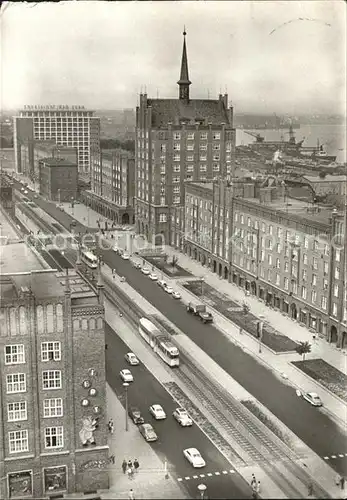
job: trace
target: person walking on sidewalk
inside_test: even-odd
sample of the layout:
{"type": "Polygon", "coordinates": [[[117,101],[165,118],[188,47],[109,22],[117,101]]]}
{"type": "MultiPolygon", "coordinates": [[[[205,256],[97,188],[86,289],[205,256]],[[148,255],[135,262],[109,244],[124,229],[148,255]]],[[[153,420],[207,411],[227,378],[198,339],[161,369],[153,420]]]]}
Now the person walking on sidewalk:
{"type": "Polygon", "coordinates": [[[134,493],[132,489],[130,489],[128,497],[129,500],[135,500],[135,498],[134,493]]]}
{"type": "Polygon", "coordinates": [[[256,485],[256,489],[257,497],[259,497],[261,489],[260,486],[260,481],[258,481],[256,485]]]}
{"type": "Polygon", "coordinates": [[[108,423],[108,428],[110,433],[113,434],[114,432],[114,424],[112,419],[110,419],[108,423]]]}
{"type": "Polygon", "coordinates": [[[340,480],[341,491],[342,490],[344,490],[345,482],[345,478],[343,475],[340,480]]]}
{"type": "Polygon", "coordinates": [[[127,463],[125,459],[123,459],[122,466],[123,473],[125,474],[127,470],[127,463]]]}
{"type": "Polygon", "coordinates": [[[340,483],[341,479],[340,475],[336,475],[335,480],[335,482],[336,486],[340,486],[340,483]]]}
{"type": "Polygon", "coordinates": [[[139,462],[136,458],[134,461],[134,465],[135,473],[138,473],[139,466],[139,462]]]}
{"type": "Polygon", "coordinates": [[[243,330],[241,326],[239,329],[239,334],[241,335],[243,332],[243,330]]]}
{"type": "Polygon", "coordinates": [[[129,464],[127,467],[127,471],[128,479],[131,480],[133,479],[133,467],[129,467],[129,464]]]}

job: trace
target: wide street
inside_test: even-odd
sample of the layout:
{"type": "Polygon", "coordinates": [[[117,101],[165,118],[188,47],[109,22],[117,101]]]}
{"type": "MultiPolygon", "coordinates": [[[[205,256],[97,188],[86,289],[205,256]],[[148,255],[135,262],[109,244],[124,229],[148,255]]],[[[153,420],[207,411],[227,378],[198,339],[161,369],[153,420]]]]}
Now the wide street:
{"type": "MultiPolygon", "coordinates": [[[[303,441],[321,457],[333,455],[337,457],[328,463],[340,474],[347,475],[346,436],[329,417],[297,396],[294,389],[288,386],[275,377],[272,372],[238,347],[228,341],[220,331],[211,325],[202,325],[197,319],[186,313],[184,306],[173,299],[139,271],[134,268],[129,261],[125,261],[113,251],[103,251],[103,257],[106,264],[113,268],[121,270],[121,274],[125,276],[129,284],[188,336],[217,363],[250,393],[260,401],[303,441]],[[343,453],[344,459],[338,456],[343,453]]],[[[53,205],[40,198],[33,200],[69,230],[72,219],[69,215],[62,212],[53,205]]],[[[86,230],[81,224],[81,233],[86,230]]],[[[28,197],[32,198],[33,194],[29,191],[28,197]]]]}
{"type": "MultiPolygon", "coordinates": [[[[151,423],[158,435],[158,441],[150,444],[163,460],[167,459],[170,472],[177,478],[181,478],[191,497],[195,498],[198,491],[197,486],[203,482],[207,487],[207,492],[210,499],[251,498],[251,488],[236,471],[231,473],[230,470],[234,471],[232,466],[194,423],[192,427],[182,428],[172,416],[172,412],[178,406],[164,388],[142,363],[138,366],[130,367],[124,359],[124,355],[130,350],[107,323],[105,328],[107,348],[106,353],[106,369],[107,381],[112,388],[124,403],[124,393],[123,382],[119,375],[119,370],[129,367],[135,379],[128,389],[128,400],[129,406],[135,406],[139,408],[146,422],[151,423]],[[205,460],[207,465],[202,469],[194,469],[183,456],[183,449],[196,446],[205,460]],[[162,405],[167,415],[166,420],[156,421],[149,412],[149,406],[156,403],[162,405]],[[199,474],[205,474],[202,479],[199,474]]],[[[125,426],[125,422],[120,422],[116,424],[125,426]]],[[[145,462],[141,467],[146,468],[145,462]]],[[[128,425],[133,425],[130,421],[128,425]]]]}

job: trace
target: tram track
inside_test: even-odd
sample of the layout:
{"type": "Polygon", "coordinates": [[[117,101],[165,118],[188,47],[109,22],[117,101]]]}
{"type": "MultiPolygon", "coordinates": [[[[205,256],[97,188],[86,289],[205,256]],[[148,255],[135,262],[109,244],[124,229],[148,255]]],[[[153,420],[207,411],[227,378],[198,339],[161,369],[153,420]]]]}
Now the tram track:
{"type": "MultiPolygon", "coordinates": [[[[180,368],[174,372],[183,385],[187,387],[219,424],[232,441],[236,442],[254,462],[258,463],[289,498],[302,498],[302,492],[287,478],[286,471],[288,471],[305,485],[313,484],[315,493],[318,498],[331,498],[329,494],[318,484],[302,466],[299,458],[291,450],[266,428],[262,428],[263,426],[250,411],[228,393],[217,381],[213,380],[196,365],[182,350],[181,346],[176,343],[174,335],[168,335],[172,343],[179,348],[181,363],[180,368]]],[[[122,313],[137,331],[140,318],[149,314],[136,304],[108,278],[104,276],[104,294],[122,313]]]]}

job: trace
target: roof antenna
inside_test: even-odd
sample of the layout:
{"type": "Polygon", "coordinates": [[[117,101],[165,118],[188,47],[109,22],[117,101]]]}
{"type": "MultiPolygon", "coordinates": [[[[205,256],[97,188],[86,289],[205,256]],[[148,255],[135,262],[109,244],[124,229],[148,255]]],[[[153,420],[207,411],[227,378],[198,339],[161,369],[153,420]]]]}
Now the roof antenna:
{"type": "Polygon", "coordinates": [[[208,88],[207,92],[207,96],[209,100],[210,98],[210,92],[208,88]]]}
{"type": "Polygon", "coordinates": [[[147,94],[147,86],[145,84],[145,94],[147,94]]]}
{"type": "Polygon", "coordinates": [[[225,92],[227,95],[228,92],[228,88],[226,84],[225,86],[225,92]]]}
{"type": "Polygon", "coordinates": [[[159,90],[157,87],[157,100],[159,97],[159,90]]]}

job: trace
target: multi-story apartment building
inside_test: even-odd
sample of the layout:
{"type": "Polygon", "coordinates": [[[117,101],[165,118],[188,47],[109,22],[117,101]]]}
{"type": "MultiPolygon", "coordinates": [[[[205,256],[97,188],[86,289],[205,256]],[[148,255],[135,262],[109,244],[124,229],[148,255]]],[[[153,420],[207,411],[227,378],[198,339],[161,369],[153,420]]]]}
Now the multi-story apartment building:
{"type": "Polygon", "coordinates": [[[81,199],[90,206],[104,216],[114,220],[116,223],[127,224],[134,224],[134,204],[135,182],[135,162],[133,153],[120,149],[93,151],[92,158],[91,181],[91,190],[84,191],[81,195],[81,199]]]}
{"type": "Polygon", "coordinates": [[[347,309],[345,281],[347,277],[346,266],[346,232],[347,210],[343,213],[289,198],[286,186],[281,183],[272,185],[270,180],[260,182],[244,179],[237,179],[228,184],[224,182],[210,183],[190,183],[186,186],[185,207],[185,239],[184,250],[192,257],[210,268],[224,278],[244,288],[264,301],[339,345],[347,345],[347,309]]]}
{"type": "Polygon", "coordinates": [[[5,499],[12,498],[41,498],[53,495],[108,488],[108,452],[106,422],[105,344],[104,331],[104,307],[95,293],[75,271],[68,274],[49,269],[22,273],[1,275],[0,334],[0,369],[1,373],[0,402],[0,497],[5,499]]]}
{"type": "Polygon", "coordinates": [[[226,176],[231,173],[233,156],[235,148],[235,130],[233,126],[233,108],[228,106],[228,94],[218,96],[218,100],[204,99],[190,99],[189,90],[191,83],[189,79],[185,35],[184,31],[183,53],[182,57],[178,99],[151,99],[145,94],[140,94],[140,105],[136,110],[136,153],[135,157],[136,171],[135,215],[137,232],[143,234],[154,243],[170,242],[180,247],[182,247],[180,209],[184,204],[184,189],[187,182],[202,179],[212,179],[226,176]]]}
{"type": "Polygon", "coordinates": [[[94,116],[94,111],[85,109],[84,106],[57,106],[53,105],[47,106],[31,106],[27,105],[19,112],[19,116],[14,117],[14,143],[16,168],[18,172],[23,172],[23,162],[22,157],[28,154],[32,165],[34,164],[33,157],[34,143],[37,141],[54,141],[58,146],[73,147],[77,149],[78,170],[80,175],[85,178],[89,178],[90,170],[90,155],[91,149],[95,149],[99,147],[100,141],[100,119],[94,116]]]}
{"type": "Polygon", "coordinates": [[[63,158],[45,158],[39,160],[39,190],[40,194],[51,201],[66,202],[71,202],[77,198],[78,178],[77,165],[63,158]]]}

